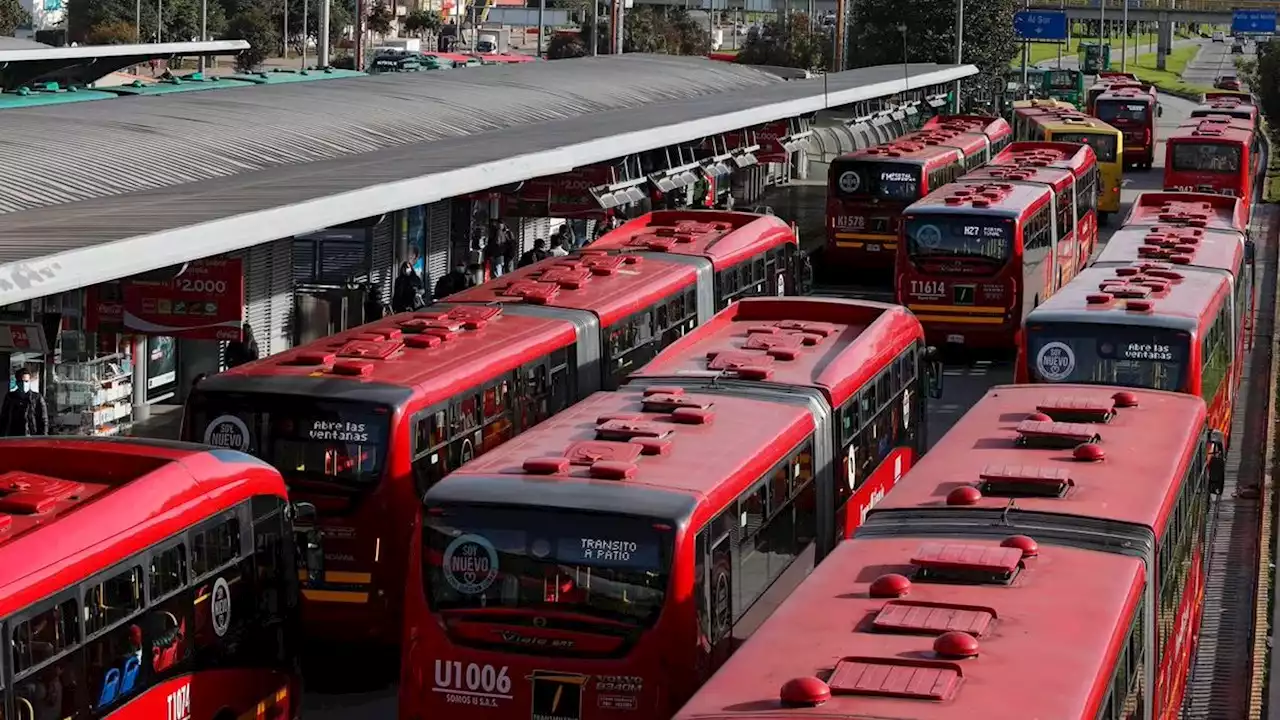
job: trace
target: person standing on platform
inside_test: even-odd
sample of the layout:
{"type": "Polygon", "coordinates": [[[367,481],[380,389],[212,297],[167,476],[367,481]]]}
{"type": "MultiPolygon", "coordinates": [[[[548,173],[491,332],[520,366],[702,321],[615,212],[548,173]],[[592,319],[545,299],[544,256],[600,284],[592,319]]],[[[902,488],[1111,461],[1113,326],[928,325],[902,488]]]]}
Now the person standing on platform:
{"type": "Polygon", "coordinates": [[[519,267],[526,267],[547,258],[549,254],[546,248],[546,240],[542,238],[536,238],[534,244],[533,248],[522,255],[519,262],[519,267]]]}
{"type": "Polygon", "coordinates": [[[7,437],[41,436],[48,434],[48,414],[46,402],[42,395],[33,388],[31,372],[23,367],[15,373],[16,387],[7,394],[0,408],[0,434],[7,437]]]}
{"type": "Polygon", "coordinates": [[[258,359],[259,355],[259,349],[252,328],[246,321],[242,326],[242,340],[229,342],[225,351],[225,359],[227,368],[233,368],[258,359]]]}
{"type": "Polygon", "coordinates": [[[453,270],[438,281],[435,287],[435,299],[439,300],[473,286],[472,276],[468,271],[468,267],[466,263],[460,260],[454,263],[453,270]]]}
{"type": "Polygon", "coordinates": [[[410,261],[401,264],[400,273],[394,282],[392,296],[392,310],[396,313],[410,312],[420,310],[427,306],[428,289],[410,261]]]}

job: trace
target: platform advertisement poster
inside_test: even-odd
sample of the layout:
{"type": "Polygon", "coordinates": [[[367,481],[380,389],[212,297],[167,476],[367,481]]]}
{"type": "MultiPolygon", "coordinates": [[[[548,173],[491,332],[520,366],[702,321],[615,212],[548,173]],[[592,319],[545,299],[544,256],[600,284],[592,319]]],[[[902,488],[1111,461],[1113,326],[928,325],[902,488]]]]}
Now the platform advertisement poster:
{"type": "Polygon", "coordinates": [[[531,217],[578,218],[603,217],[603,211],[591,192],[591,188],[615,183],[614,167],[608,163],[581,167],[569,172],[526,181],[515,195],[504,197],[504,214],[511,216],[531,217]]]}
{"type": "Polygon", "coordinates": [[[123,325],[126,332],[190,339],[225,340],[232,341],[241,339],[244,297],[244,279],[241,260],[235,258],[204,259],[189,264],[183,272],[171,280],[153,283],[127,282],[123,290],[123,325]]]}
{"type": "Polygon", "coordinates": [[[755,129],[755,139],[760,148],[755,154],[758,162],[762,164],[769,163],[787,163],[790,159],[790,154],[780,141],[790,134],[790,125],[788,120],[782,120],[760,126],[755,129]]]}

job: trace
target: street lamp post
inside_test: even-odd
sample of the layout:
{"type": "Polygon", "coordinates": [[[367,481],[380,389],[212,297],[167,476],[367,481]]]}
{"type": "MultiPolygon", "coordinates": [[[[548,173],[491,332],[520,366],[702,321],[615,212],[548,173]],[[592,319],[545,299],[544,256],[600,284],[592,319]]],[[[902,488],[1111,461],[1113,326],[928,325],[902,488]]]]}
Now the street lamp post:
{"type": "Polygon", "coordinates": [[[1122,36],[1121,72],[1125,72],[1127,68],[1127,42],[1129,33],[1128,18],[1127,12],[1128,10],[1128,0],[1122,0],[1122,26],[1121,30],[1122,36]]]}
{"type": "MultiPolygon", "coordinates": [[[[202,42],[208,40],[207,27],[207,6],[208,0],[201,0],[201,14],[200,37],[202,42]]],[[[199,72],[204,73],[207,67],[207,56],[201,55],[199,59],[199,72]]]]}
{"type": "Polygon", "coordinates": [[[156,39],[157,43],[163,42],[162,33],[162,9],[163,0],[157,0],[157,28],[156,39]]]}

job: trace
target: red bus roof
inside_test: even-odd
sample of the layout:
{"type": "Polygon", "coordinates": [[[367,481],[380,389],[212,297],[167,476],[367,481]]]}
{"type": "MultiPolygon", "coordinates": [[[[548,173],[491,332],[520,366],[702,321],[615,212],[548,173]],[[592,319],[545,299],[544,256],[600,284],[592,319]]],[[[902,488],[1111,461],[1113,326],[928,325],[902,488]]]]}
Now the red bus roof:
{"type": "Polygon", "coordinates": [[[1170,327],[1195,334],[1206,314],[1215,309],[1215,299],[1229,292],[1230,279],[1220,274],[1184,270],[1148,268],[1141,262],[1125,267],[1090,267],[1034,309],[1027,318],[1027,323],[1044,322],[1071,322],[1170,327]]]}
{"type": "Polygon", "coordinates": [[[1138,77],[1133,73],[1117,71],[1100,71],[1097,76],[1100,82],[1114,82],[1129,81],[1135,83],[1139,82],[1138,77]]]}
{"type": "Polygon", "coordinates": [[[1097,163],[1095,152],[1090,146],[1076,143],[1040,141],[1024,141],[1011,143],[991,160],[989,166],[1043,166],[1068,169],[1078,174],[1097,163]]]}
{"type": "Polygon", "coordinates": [[[985,165],[964,175],[962,180],[1013,183],[1024,182],[1037,183],[1050,186],[1058,193],[1069,187],[1076,178],[1075,174],[1069,169],[1050,167],[1041,167],[1025,165],[985,165]]]}
{"type": "Polygon", "coordinates": [[[589,250],[624,250],[669,253],[675,255],[703,257],[709,259],[716,270],[727,268],[771,248],[797,242],[789,225],[780,217],[740,212],[685,210],[652,212],[631,220],[590,244],[589,250]]]}
{"type": "Polygon", "coordinates": [[[526,304],[590,311],[598,316],[602,325],[608,326],[662,299],[694,287],[698,272],[692,265],[661,257],[646,257],[636,254],[608,255],[594,245],[564,257],[551,257],[447,297],[448,302],[490,304],[526,304]]]}
{"type": "Polygon", "coordinates": [[[1157,225],[1144,228],[1125,227],[1115,231],[1093,264],[1121,264],[1128,265],[1138,261],[1150,261],[1167,264],[1168,268],[1176,270],[1176,266],[1185,266],[1220,269],[1236,275],[1244,258],[1244,234],[1234,231],[1208,230],[1200,228],[1157,225]]]}
{"type": "Polygon", "coordinates": [[[982,134],[993,140],[998,140],[1012,134],[1012,128],[1004,118],[975,115],[938,115],[926,121],[922,127],[925,129],[938,128],[956,130],[963,132],[977,133],[982,134]]]}
{"type": "Polygon", "coordinates": [[[200,381],[201,392],[275,392],[340,398],[356,398],[362,389],[380,385],[405,389],[399,396],[401,402],[416,393],[428,405],[452,396],[461,388],[468,388],[576,341],[575,328],[570,321],[522,313],[519,309],[496,306],[472,306],[436,303],[427,310],[391,316],[240,366],[200,381]]]}
{"type": "Polygon", "coordinates": [[[285,486],[279,474],[267,464],[241,453],[167,441],[84,438],[0,438],[0,573],[0,618],[80,581],[253,495],[285,496],[285,486]]]}
{"type": "Polygon", "coordinates": [[[1152,104],[1157,102],[1156,93],[1153,86],[1135,83],[1125,83],[1123,84],[1113,84],[1097,98],[1096,102],[1112,101],[1141,102],[1152,104]]]}
{"type": "Polygon", "coordinates": [[[1252,144],[1254,132],[1252,123],[1248,120],[1225,115],[1211,115],[1192,118],[1182,124],[1171,133],[1168,140],[1177,143],[1234,143],[1246,148],[1252,144]]]}
{"type": "Polygon", "coordinates": [[[1247,91],[1241,90],[1216,90],[1205,92],[1202,99],[1202,103],[1225,102],[1251,106],[1255,105],[1252,94],[1247,91]]]}
{"type": "Polygon", "coordinates": [[[912,142],[894,141],[864,149],[836,158],[835,164],[843,161],[876,162],[883,162],[921,166],[923,170],[927,171],[963,161],[963,154],[958,150],[951,147],[912,142]]]}
{"type": "Polygon", "coordinates": [[[461,467],[427,491],[427,503],[487,502],[631,514],[678,522],[687,519],[704,502],[720,508],[775,465],[816,429],[811,412],[803,405],[721,394],[666,393],[626,387],[615,392],[597,393],[461,467]]]}
{"type": "Polygon", "coordinates": [[[910,133],[898,139],[898,143],[911,143],[927,145],[934,145],[958,148],[967,158],[979,154],[990,147],[990,138],[978,131],[967,131],[944,126],[932,126],[910,133]]]}
{"type": "Polygon", "coordinates": [[[1051,190],[1045,186],[1027,185],[1018,185],[1006,182],[961,181],[943,186],[908,207],[905,213],[924,214],[978,213],[1009,216],[1019,218],[1029,210],[1037,208],[1051,197],[1051,190]]]}
{"type": "Polygon", "coordinates": [[[914,341],[923,344],[923,330],[914,315],[901,306],[867,301],[826,298],[743,298],[660,353],[655,359],[630,377],[633,384],[667,378],[715,377],[724,375],[778,385],[820,388],[833,408],[837,408],[914,341]]]}
{"type": "Polygon", "coordinates": [[[1230,98],[1221,98],[1198,105],[1190,114],[1191,119],[1216,115],[1225,115],[1237,118],[1252,123],[1256,122],[1258,114],[1258,109],[1255,105],[1230,98]]]}
{"type": "MultiPolygon", "coordinates": [[[[1068,515],[1136,524],[1159,532],[1178,492],[1185,469],[1195,456],[1207,416],[1204,401],[1197,396],[1151,390],[1123,389],[1138,401],[1136,407],[1116,407],[1117,387],[1066,384],[1038,385],[994,386],[931,448],[872,511],[872,516],[904,510],[948,507],[947,495],[960,486],[975,486],[994,473],[1063,473],[1072,485],[1065,495],[1017,497],[1018,512],[1068,515]],[[1100,462],[1079,462],[1058,443],[1021,444],[1035,432],[1070,431],[1096,435],[1106,458],[1100,462]],[[1062,424],[1045,421],[1045,416],[1072,420],[1062,424]],[[1109,422],[1102,422],[1103,413],[1112,415],[1109,422]]],[[[965,508],[1003,509],[1010,504],[1009,496],[984,496],[965,508]]]]}
{"type": "Polygon", "coordinates": [[[856,538],[841,542],[677,714],[673,720],[777,720],[879,718],[899,720],[1026,720],[1030,718],[1092,718],[1106,694],[1111,671],[1143,589],[1144,571],[1141,558],[1064,546],[1040,547],[1040,557],[1026,558],[1014,584],[940,583],[917,577],[917,563],[945,548],[963,547],[1002,560],[1007,550],[992,540],[933,541],[916,538],[856,538]],[[780,703],[783,685],[797,678],[830,691],[830,698],[814,708],[780,703]],[[949,629],[969,633],[977,640],[978,655],[963,660],[939,656],[935,643],[949,629]],[[891,572],[905,578],[910,592],[900,599],[871,586],[891,572]]]}
{"type": "Polygon", "coordinates": [[[1246,203],[1239,198],[1215,194],[1159,191],[1141,193],[1133,203],[1129,214],[1122,225],[1172,225],[1247,232],[1249,224],[1249,209],[1246,203]]]}

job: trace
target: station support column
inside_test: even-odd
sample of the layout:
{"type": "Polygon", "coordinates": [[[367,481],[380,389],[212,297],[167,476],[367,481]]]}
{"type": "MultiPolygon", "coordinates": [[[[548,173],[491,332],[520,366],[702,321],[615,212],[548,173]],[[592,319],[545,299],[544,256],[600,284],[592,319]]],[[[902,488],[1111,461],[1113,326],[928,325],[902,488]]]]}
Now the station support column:
{"type": "Polygon", "coordinates": [[[148,345],[146,336],[134,335],[132,342],[132,417],[135,422],[147,420],[150,416],[150,408],[147,403],[148,353],[148,345]]]}

